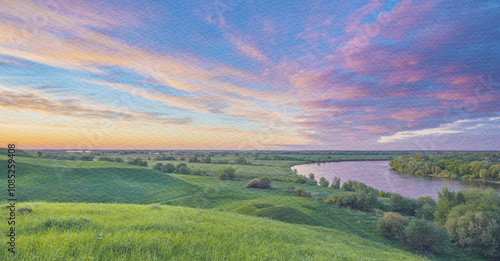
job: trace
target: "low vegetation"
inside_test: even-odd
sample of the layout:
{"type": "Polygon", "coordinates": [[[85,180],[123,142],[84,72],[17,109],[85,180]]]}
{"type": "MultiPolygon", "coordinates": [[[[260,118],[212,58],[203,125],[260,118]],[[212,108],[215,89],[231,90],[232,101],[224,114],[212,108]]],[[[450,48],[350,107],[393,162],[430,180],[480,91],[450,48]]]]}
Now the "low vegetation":
{"type": "Polygon", "coordinates": [[[246,187],[248,188],[252,188],[267,189],[271,188],[271,182],[269,178],[265,177],[259,177],[261,178],[256,179],[258,178],[253,179],[248,183],[246,187]]]}

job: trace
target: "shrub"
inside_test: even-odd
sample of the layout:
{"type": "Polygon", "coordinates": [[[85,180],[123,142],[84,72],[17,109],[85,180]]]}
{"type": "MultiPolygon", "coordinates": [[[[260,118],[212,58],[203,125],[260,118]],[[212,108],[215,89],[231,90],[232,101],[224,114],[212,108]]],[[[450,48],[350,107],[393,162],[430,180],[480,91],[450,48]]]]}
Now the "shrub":
{"type": "Polygon", "coordinates": [[[319,182],[320,186],[324,187],[328,187],[329,186],[329,182],[323,177],[321,177],[319,182]]]}
{"type": "Polygon", "coordinates": [[[99,161],[106,161],[113,162],[114,160],[113,158],[105,156],[101,157],[100,157],[96,160],[99,161]]]}
{"type": "Polygon", "coordinates": [[[269,178],[265,177],[259,177],[261,178],[256,178],[252,180],[248,183],[246,187],[249,188],[270,189],[269,188],[271,187],[269,178]]]}
{"type": "Polygon", "coordinates": [[[404,234],[406,239],[405,243],[410,246],[425,253],[439,254],[444,252],[448,252],[449,247],[450,237],[446,230],[439,228],[431,221],[420,219],[413,219],[404,230],[404,234]]]}
{"type": "Polygon", "coordinates": [[[307,179],[306,183],[304,184],[309,185],[313,185],[317,186],[318,184],[316,180],[314,179],[307,179]]]}
{"type": "Polygon", "coordinates": [[[124,160],[121,158],[118,157],[114,159],[114,161],[120,163],[124,163],[124,160]]]}
{"type": "Polygon", "coordinates": [[[17,211],[18,214],[23,214],[27,213],[30,214],[32,213],[32,209],[30,208],[19,208],[17,211]]]}
{"type": "Polygon", "coordinates": [[[293,186],[288,186],[285,191],[286,192],[291,193],[295,193],[295,187],[293,186]]]}
{"type": "Polygon", "coordinates": [[[377,224],[377,228],[380,233],[387,238],[400,241],[403,241],[405,237],[404,231],[409,222],[408,218],[401,216],[401,214],[393,212],[385,212],[383,217],[378,220],[377,224]]]}
{"type": "Polygon", "coordinates": [[[300,189],[295,190],[295,192],[298,196],[305,197],[309,197],[311,196],[310,192],[308,192],[302,189],[303,188],[298,188],[300,189]]]}
{"type": "Polygon", "coordinates": [[[362,190],[360,191],[343,193],[336,195],[332,196],[326,200],[327,203],[336,205],[344,207],[348,207],[361,210],[370,211],[374,208],[377,203],[377,196],[376,192],[372,191],[366,191],[362,190]]]}
{"type": "Polygon", "coordinates": [[[305,184],[307,183],[308,179],[306,177],[302,176],[298,176],[295,180],[294,182],[296,183],[305,184]]]}
{"type": "Polygon", "coordinates": [[[236,177],[235,173],[235,169],[231,167],[225,167],[223,168],[218,170],[217,174],[219,179],[222,180],[231,180],[235,178],[236,177]]]}

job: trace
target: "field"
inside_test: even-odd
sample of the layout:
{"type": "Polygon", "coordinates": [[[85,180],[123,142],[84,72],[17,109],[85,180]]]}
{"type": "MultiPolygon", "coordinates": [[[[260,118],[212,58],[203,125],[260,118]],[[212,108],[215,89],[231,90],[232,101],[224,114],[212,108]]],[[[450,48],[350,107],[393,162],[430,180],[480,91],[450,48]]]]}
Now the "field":
{"type": "MultiPolygon", "coordinates": [[[[253,160],[251,156],[245,154],[251,165],[187,163],[189,168],[204,170],[213,175],[221,168],[227,166],[234,167],[240,176],[238,180],[220,180],[213,176],[201,176],[162,173],[151,169],[152,165],[158,162],[179,164],[187,161],[160,161],[148,160],[148,168],[122,163],[95,161],[78,161],[46,159],[33,157],[16,157],[16,166],[18,173],[16,178],[18,206],[32,209],[32,213],[17,214],[16,239],[18,253],[13,257],[4,246],[0,252],[0,259],[7,260],[259,260],[479,260],[467,256],[455,246],[449,254],[436,257],[430,257],[415,250],[384,238],[377,231],[375,225],[381,214],[348,209],[327,204],[324,199],[334,194],[343,193],[343,190],[288,182],[272,181],[272,188],[266,190],[245,188],[250,176],[295,177],[289,166],[301,162],[290,160],[253,160]],[[302,197],[284,191],[290,186],[310,192],[311,197],[302,197]]],[[[8,209],[1,207],[0,215],[5,217],[9,214],[8,209]]],[[[9,229],[5,221],[0,226],[2,232],[9,229]]],[[[6,169],[6,160],[1,160],[0,168],[6,169]]]]}

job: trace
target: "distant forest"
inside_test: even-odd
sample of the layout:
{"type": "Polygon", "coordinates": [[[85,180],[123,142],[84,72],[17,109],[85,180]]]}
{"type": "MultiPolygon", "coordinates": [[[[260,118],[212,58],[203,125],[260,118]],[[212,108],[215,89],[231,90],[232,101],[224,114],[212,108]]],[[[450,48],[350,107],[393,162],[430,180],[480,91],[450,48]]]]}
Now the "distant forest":
{"type": "Polygon", "coordinates": [[[391,169],[401,173],[406,173],[418,175],[424,175],[429,174],[441,177],[447,178],[467,180],[473,180],[480,179],[485,180],[500,181],[500,152],[454,152],[456,153],[438,154],[419,154],[412,156],[401,156],[390,161],[391,169]]]}

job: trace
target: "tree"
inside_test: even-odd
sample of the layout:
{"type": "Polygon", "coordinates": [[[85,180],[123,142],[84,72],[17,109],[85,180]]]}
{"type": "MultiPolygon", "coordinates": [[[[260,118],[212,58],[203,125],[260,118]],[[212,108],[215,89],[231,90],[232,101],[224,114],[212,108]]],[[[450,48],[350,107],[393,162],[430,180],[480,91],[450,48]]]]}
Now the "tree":
{"type": "Polygon", "coordinates": [[[331,185],[332,188],[340,189],[340,183],[341,179],[337,177],[334,177],[331,185]]]}
{"type": "Polygon", "coordinates": [[[155,164],[152,168],[152,169],[157,171],[161,171],[161,169],[163,165],[162,163],[159,163],[155,164]]]}
{"type": "Polygon", "coordinates": [[[431,222],[434,218],[434,214],[436,207],[436,201],[427,195],[426,197],[419,197],[416,202],[417,206],[415,212],[415,216],[418,218],[422,219],[431,220],[431,222]]]}
{"type": "MultiPolygon", "coordinates": [[[[162,166],[160,171],[166,173],[174,173],[176,171],[176,167],[171,163],[169,163],[162,165],[162,166]]],[[[179,167],[184,167],[187,165],[184,164],[179,167]]]]}
{"type": "Polygon", "coordinates": [[[404,230],[405,243],[410,246],[421,251],[421,252],[437,254],[447,252],[449,248],[450,236],[446,230],[437,227],[433,222],[421,219],[412,219],[404,230]]]}
{"type": "Polygon", "coordinates": [[[319,185],[323,187],[327,187],[329,186],[329,182],[323,177],[321,177],[320,180],[319,184],[321,184],[319,185]]]}
{"type": "Polygon", "coordinates": [[[236,164],[241,165],[243,165],[248,164],[247,160],[245,158],[239,157],[238,158],[234,158],[236,159],[234,160],[236,164]]]}
{"type": "Polygon", "coordinates": [[[127,161],[127,164],[135,165],[140,166],[147,167],[147,162],[142,160],[141,158],[137,158],[135,159],[131,159],[127,161]]]}
{"type": "Polygon", "coordinates": [[[42,157],[42,152],[40,151],[38,151],[36,152],[38,157],[42,157]]]}
{"type": "Polygon", "coordinates": [[[199,162],[198,157],[197,157],[193,155],[194,156],[191,156],[188,158],[188,162],[191,163],[195,163],[199,162]]]}
{"type": "Polygon", "coordinates": [[[479,174],[480,178],[483,179],[487,179],[485,178],[489,177],[490,174],[487,169],[480,169],[479,174]]]}
{"type": "Polygon", "coordinates": [[[405,237],[404,233],[404,229],[405,229],[409,222],[408,218],[401,216],[401,214],[393,212],[385,212],[383,216],[378,220],[377,224],[377,228],[380,233],[384,236],[390,239],[401,241],[403,241],[405,237]]]}
{"type": "Polygon", "coordinates": [[[178,173],[181,174],[189,174],[189,170],[186,166],[182,166],[178,169],[178,173]]]}
{"type": "Polygon", "coordinates": [[[306,177],[299,175],[301,176],[299,176],[293,181],[296,183],[306,184],[308,180],[306,177]]]}
{"type": "Polygon", "coordinates": [[[500,164],[497,164],[493,165],[488,169],[490,173],[490,175],[494,178],[500,178],[500,164]]]}
{"type": "Polygon", "coordinates": [[[499,214],[491,211],[475,211],[470,209],[470,206],[464,204],[454,207],[450,212],[446,224],[447,229],[458,246],[471,253],[488,257],[498,257],[500,254],[500,228],[499,224],[500,220],[499,214]]]}
{"type": "Polygon", "coordinates": [[[231,180],[235,178],[236,176],[235,172],[237,171],[234,168],[230,167],[225,167],[223,168],[218,170],[217,174],[219,179],[222,180],[231,180]]]}
{"type": "Polygon", "coordinates": [[[402,197],[400,194],[396,193],[392,193],[390,197],[391,202],[392,202],[394,207],[394,211],[406,214],[407,215],[414,216],[415,214],[415,210],[417,206],[417,204],[415,200],[410,198],[402,197]]]}
{"type": "Polygon", "coordinates": [[[446,187],[444,187],[441,192],[438,192],[438,197],[437,204],[434,216],[434,219],[439,223],[443,225],[445,224],[448,214],[451,209],[455,204],[456,200],[455,202],[456,193],[446,187]]]}

